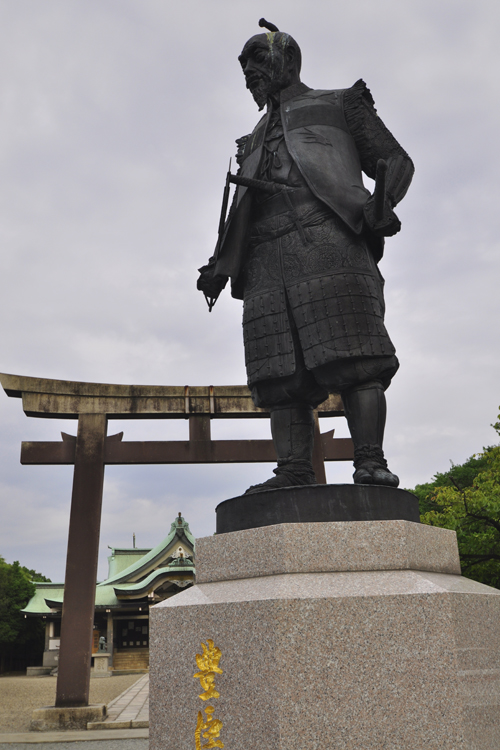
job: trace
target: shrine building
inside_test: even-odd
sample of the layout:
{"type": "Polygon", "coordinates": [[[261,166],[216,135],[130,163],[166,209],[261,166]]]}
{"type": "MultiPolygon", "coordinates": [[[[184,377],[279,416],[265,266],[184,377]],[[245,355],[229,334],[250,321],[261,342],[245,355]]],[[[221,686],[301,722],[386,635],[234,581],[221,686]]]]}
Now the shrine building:
{"type": "MultiPolygon", "coordinates": [[[[110,659],[109,664],[114,673],[140,671],[146,671],[149,667],[149,606],[168,598],[194,583],[194,554],[195,540],[189,529],[189,525],[180,514],[172,523],[168,536],[153,549],[134,548],[111,548],[111,554],[108,558],[108,578],[96,586],[93,644],[93,652],[97,652],[100,637],[105,636],[110,659]]],[[[51,669],[57,667],[59,654],[61,617],[64,589],[64,584],[36,582],[36,592],[22,612],[25,616],[42,618],[45,622],[45,648],[43,658],[43,666],[51,669]]]]}

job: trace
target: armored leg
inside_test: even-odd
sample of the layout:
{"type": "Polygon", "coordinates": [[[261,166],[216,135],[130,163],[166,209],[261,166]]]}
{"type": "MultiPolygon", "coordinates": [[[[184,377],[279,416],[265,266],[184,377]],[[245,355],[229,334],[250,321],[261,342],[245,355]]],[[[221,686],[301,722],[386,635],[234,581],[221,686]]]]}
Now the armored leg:
{"type": "Polygon", "coordinates": [[[361,484],[373,484],[397,487],[399,483],[399,478],[389,471],[382,448],[386,416],[386,403],[383,385],[377,381],[372,381],[342,392],[342,396],[345,412],[354,446],[354,483],[361,484]]]}
{"type": "Polygon", "coordinates": [[[275,476],[263,483],[252,486],[247,490],[246,494],[284,487],[316,484],[316,479],[312,465],[312,457],[314,437],[314,425],[313,408],[305,404],[295,404],[284,407],[272,408],[271,413],[271,432],[278,459],[278,465],[274,472],[275,476]]]}

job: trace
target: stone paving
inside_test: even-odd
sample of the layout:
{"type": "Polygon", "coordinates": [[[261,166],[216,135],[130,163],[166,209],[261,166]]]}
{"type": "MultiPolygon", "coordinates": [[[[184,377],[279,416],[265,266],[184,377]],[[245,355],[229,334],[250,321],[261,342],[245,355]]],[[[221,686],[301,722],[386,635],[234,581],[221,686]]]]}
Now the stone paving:
{"type": "Polygon", "coordinates": [[[75,750],[75,743],[83,743],[83,750],[148,750],[148,729],[128,729],[111,731],[107,730],[90,732],[84,731],[38,732],[32,732],[12,734],[0,734],[0,750],[35,750],[34,745],[43,745],[43,750],[75,750]]]}
{"type": "Polygon", "coordinates": [[[85,742],[85,747],[91,750],[100,750],[102,741],[106,741],[105,750],[148,750],[149,706],[149,675],[145,674],[122,693],[108,704],[108,716],[104,722],[96,722],[87,726],[94,731],[23,732],[19,733],[0,733],[0,748],[7,750],[29,750],[33,744],[43,744],[47,750],[72,750],[74,742],[85,742]]]}
{"type": "Polygon", "coordinates": [[[131,728],[136,729],[149,727],[149,674],[145,674],[127,690],[108,704],[108,714],[104,722],[97,722],[89,723],[87,728],[91,730],[114,729],[126,729],[131,728]]]}

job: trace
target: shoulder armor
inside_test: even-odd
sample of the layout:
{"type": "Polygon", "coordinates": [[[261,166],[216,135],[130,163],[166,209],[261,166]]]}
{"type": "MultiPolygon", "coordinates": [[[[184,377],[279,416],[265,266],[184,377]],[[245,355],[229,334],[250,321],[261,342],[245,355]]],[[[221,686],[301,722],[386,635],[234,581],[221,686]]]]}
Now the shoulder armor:
{"type": "Polygon", "coordinates": [[[358,79],[353,86],[349,89],[347,91],[364,99],[372,106],[374,107],[375,104],[374,99],[369,88],[367,86],[363,79],[358,79]]]}

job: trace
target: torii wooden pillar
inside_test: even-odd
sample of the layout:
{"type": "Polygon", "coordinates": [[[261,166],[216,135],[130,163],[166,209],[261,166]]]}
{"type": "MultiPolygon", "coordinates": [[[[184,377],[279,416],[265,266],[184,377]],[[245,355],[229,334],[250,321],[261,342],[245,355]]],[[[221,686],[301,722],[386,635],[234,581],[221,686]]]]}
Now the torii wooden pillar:
{"type": "MultiPolygon", "coordinates": [[[[62,442],[22,442],[21,464],[74,464],[74,470],[61,631],[61,641],[56,696],[56,707],[88,706],[93,627],[104,472],[105,464],[153,464],[275,462],[277,457],[271,440],[210,440],[210,420],[224,418],[266,418],[270,413],[255,407],[246,386],[215,386],[204,387],[111,385],[46,379],[0,374],[0,382],[8,396],[22,398],[24,414],[34,417],[78,420],[77,437],[62,433],[62,442]],[[189,441],[122,441],[123,433],[107,437],[107,419],[189,419],[189,441]]],[[[351,439],[333,439],[333,431],[320,435],[318,417],[344,416],[340,395],[333,394],[317,409],[314,456],[313,461],[318,481],[326,484],[324,461],[353,460],[353,448],[351,439]]]]}

